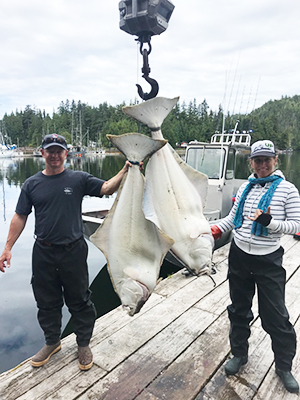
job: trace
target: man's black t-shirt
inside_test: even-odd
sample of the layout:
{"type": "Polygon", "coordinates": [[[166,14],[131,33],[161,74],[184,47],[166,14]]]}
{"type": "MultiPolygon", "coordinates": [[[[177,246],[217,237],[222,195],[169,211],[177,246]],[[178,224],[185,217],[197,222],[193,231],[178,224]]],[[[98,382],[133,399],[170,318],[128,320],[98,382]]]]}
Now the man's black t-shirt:
{"type": "Polygon", "coordinates": [[[22,188],[16,208],[16,213],[23,215],[29,215],[34,207],[35,211],[35,233],[36,237],[52,244],[64,244],[72,242],[76,240],[83,235],[82,210],[82,200],[85,195],[100,197],[100,191],[104,181],[93,176],[85,172],[66,169],[61,173],[49,176],[39,172],[26,180],[22,188]]]}

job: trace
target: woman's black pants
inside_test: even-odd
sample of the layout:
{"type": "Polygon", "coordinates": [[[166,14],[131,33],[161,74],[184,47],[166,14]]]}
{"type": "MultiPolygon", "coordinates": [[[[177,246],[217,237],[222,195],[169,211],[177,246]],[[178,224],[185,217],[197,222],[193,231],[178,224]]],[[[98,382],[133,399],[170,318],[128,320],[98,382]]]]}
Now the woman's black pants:
{"type": "Polygon", "coordinates": [[[60,340],[61,332],[62,308],[65,301],[72,317],[71,319],[78,346],[86,346],[89,344],[93,331],[96,315],[95,307],[91,300],[91,292],[89,289],[89,282],[87,262],[88,247],[83,237],[76,241],[66,246],[60,245],[55,246],[41,243],[37,239],[33,247],[32,262],[32,286],[38,309],[38,320],[41,327],[44,332],[46,344],[51,345],[56,343],[60,340]]]}
{"type": "Polygon", "coordinates": [[[227,307],[231,326],[229,336],[232,354],[238,357],[243,357],[248,355],[248,339],[250,335],[250,323],[254,318],[251,310],[253,297],[255,292],[255,285],[257,286],[258,296],[259,315],[261,319],[263,329],[270,335],[272,342],[272,347],[275,357],[275,362],[276,368],[286,371],[290,371],[292,366],[292,361],[296,352],[296,335],[293,327],[289,320],[289,315],[285,305],[285,294],[286,272],[282,266],[283,248],[281,247],[276,251],[270,254],[264,255],[251,255],[244,252],[232,240],[229,256],[229,270],[228,274],[231,300],[232,304],[227,307]]]}

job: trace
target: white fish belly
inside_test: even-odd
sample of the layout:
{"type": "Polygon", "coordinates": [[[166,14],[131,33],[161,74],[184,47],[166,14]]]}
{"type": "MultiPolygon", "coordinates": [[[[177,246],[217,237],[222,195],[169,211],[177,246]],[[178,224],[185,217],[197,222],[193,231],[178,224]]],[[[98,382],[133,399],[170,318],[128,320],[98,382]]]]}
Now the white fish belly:
{"type": "Polygon", "coordinates": [[[201,264],[210,262],[211,255],[209,251],[205,254],[200,255],[202,243],[199,240],[199,235],[207,233],[211,233],[209,224],[203,214],[203,210],[201,198],[199,194],[182,170],[168,147],[165,147],[153,155],[147,165],[146,176],[146,184],[143,208],[146,217],[156,223],[166,234],[171,236],[175,241],[172,247],[173,252],[190,268],[198,270],[201,264]]]}
{"type": "Polygon", "coordinates": [[[163,257],[163,253],[167,251],[163,248],[157,227],[152,223],[146,220],[142,210],[142,204],[144,185],[144,180],[138,168],[132,167],[129,171],[116,208],[113,217],[109,232],[108,249],[109,268],[113,282],[118,293],[121,293],[121,287],[128,278],[135,280],[145,285],[151,292],[155,287],[163,257]]]}

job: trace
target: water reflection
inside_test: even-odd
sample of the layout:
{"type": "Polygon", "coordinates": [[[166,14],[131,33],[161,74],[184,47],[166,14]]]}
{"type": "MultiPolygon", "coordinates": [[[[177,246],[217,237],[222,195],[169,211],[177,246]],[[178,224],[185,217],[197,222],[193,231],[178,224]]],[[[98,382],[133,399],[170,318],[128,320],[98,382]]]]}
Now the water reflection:
{"type": "MultiPolygon", "coordinates": [[[[12,251],[12,266],[5,274],[0,273],[0,291],[1,295],[0,310],[0,373],[15,366],[24,360],[32,356],[44,343],[43,334],[38,325],[36,315],[37,311],[30,284],[31,274],[31,254],[33,243],[34,217],[30,214],[25,228],[12,251]]],[[[0,159],[0,219],[1,223],[0,236],[0,252],[2,252],[9,228],[10,221],[14,213],[16,202],[20,192],[20,188],[26,178],[43,169],[44,162],[43,158],[25,157],[18,159],[0,159]]],[[[102,253],[88,241],[89,251],[88,261],[94,301],[99,314],[110,310],[119,304],[119,299],[114,293],[105,267],[106,262],[102,253]]],[[[119,171],[124,166],[124,156],[109,156],[103,157],[83,158],[67,160],[67,168],[86,171],[98,177],[108,179],[119,171]]],[[[280,155],[281,163],[280,167],[288,179],[300,189],[300,158],[298,153],[280,155]]],[[[73,328],[68,324],[69,318],[68,312],[64,307],[63,312],[63,325],[69,333],[73,328]]],[[[172,273],[171,266],[164,263],[164,274],[172,273]]],[[[248,163],[245,161],[239,165],[239,169],[244,169],[247,175],[248,163]]]]}

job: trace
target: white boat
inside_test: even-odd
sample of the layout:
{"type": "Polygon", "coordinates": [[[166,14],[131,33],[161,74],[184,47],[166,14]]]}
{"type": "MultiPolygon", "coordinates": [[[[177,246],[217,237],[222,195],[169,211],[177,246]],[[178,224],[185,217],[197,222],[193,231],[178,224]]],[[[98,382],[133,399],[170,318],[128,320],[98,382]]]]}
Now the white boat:
{"type": "Polygon", "coordinates": [[[4,147],[6,146],[1,145],[0,148],[0,158],[11,158],[12,156],[12,151],[10,149],[6,148],[4,147]]]}
{"type": "MultiPolygon", "coordinates": [[[[187,164],[207,175],[209,184],[206,205],[204,212],[205,216],[211,225],[215,224],[220,219],[228,215],[233,203],[235,195],[239,187],[247,178],[247,176],[241,176],[241,171],[246,169],[238,167],[242,165],[244,166],[250,154],[250,147],[251,137],[249,133],[240,133],[236,130],[237,124],[232,133],[214,134],[211,139],[210,143],[194,141],[189,143],[186,148],[185,159],[187,164]]],[[[92,207],[85,207],[82,215],[85,232],[85,235],[88,239],[95,231],[103,221],[114,201],[112,201],[100,209],[96,206],[92,207]]],[[[216,241],[215,249],[219,248],[230,241],[232,236],[231,231],[216,241]]],[[[175,264],[180,265],[168,254],[167,259],[175,264]]]]}
{"type": "Polygon", "coordinates": [[[36,157],[42,157],[41,148],[39,145],[33,152],[33,156],[36,157]]]}
{"type": "Polygon", "coordinates": [[[20,150],[15,146],[13,145],[11,149],[12,151],[12,155],[13,159],[15,157],[22,157],[24,156],[24,152],[20,150]]]}
{"type": "MultiPolygon", "coordinates": [[[[23,157],[22,156],[24,155],[23,152],[18,150],[16,145],[15,144],[9,144],[4,138],[4,136],[0,130],[0,158],[23,157]]],[[[10,143],[11,143],[11,141],[9,137],[8,139],[10,143]]]]}
{"type": "Polygon", "coordinates": [[[80,158],[85,156],[86,151],[85,147],[84,147],[80,145],[68,145],[68,152],[67,157],[80,158]]]}

